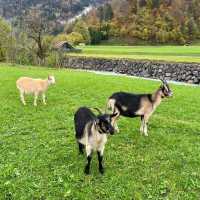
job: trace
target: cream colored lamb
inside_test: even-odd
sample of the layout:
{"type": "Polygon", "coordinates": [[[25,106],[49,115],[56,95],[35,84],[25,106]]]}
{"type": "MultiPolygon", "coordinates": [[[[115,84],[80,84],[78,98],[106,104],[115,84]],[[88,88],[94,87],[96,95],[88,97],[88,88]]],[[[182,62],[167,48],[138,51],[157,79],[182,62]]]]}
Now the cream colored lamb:
{"type": "Polygon", "coordinates": [[[19,90],[20,94],[20,97],[23,104],[26,105],[26,103],[24,97],[25,94],[33,94],[34,96],[34,106],[37,106],[37,100],[39,95],[42,95],[43,104],[46,105],[45,94],[45,93],[47,90],[49,85],[55,84],[55,77],[53,76],[48,76],[48,78],[44,80],[42,79],[35,79],[27,77],[21,77],[16,81],[16,85],[19,90]]]}

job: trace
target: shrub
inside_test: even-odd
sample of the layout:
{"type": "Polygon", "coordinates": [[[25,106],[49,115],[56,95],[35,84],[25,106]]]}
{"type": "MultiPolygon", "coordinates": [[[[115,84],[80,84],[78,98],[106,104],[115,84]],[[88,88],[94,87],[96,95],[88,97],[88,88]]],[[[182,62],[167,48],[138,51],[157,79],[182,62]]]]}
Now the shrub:
{"type": "Polygon", "coordinates": [[[66,41],[72,44],[72,45],[76,45],[80,43],[84,43],[85,41],[83,37],[80,33],[74,32],[73,32],[69,34],[60,34],[56,36],[53,40],[53,44],[54,43],[61,41],[66,41]]]}
{"type": "Polygon", "coordinates": [[[52,51],[48,56],[46,59],[45,65],[48,65],[46,66],[52,67],[59,68],[63,66],[63,60],[64,60],[63,58],[65,54],[61,51],[52,51]]]}
{"type": "Polygon", "coordinates": [[[85,41],[83,37],[80,33],[74,32],[73,32],[67,35],[67,41],[70,41],[68,42],[74,45],[78,45],[80,43],[84,43],[85,41]]]}

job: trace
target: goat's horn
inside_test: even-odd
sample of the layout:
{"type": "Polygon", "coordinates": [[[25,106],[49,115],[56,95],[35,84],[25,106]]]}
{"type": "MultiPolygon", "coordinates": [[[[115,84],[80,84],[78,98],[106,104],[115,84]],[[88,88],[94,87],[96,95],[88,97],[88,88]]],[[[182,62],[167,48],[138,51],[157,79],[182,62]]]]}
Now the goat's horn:
{"type": "Polygon", "coordinates": [[[93,108],[99,112],[99,114],[102,114],[102,111],[98,108],[93,108]]]}
{"type": "Polygon", "coordinates": [[[168,82],[164,79],[159,79],[165,84],[168,82]]]}

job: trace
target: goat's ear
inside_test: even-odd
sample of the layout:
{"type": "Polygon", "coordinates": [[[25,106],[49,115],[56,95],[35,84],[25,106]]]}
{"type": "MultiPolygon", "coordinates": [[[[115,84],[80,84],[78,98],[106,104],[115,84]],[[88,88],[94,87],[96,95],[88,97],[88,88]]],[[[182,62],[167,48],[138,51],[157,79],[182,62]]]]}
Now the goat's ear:
{"type": "Polygon", "coordinates": [[[95,120],[95,125],[97,125],[101,122],[100,121],[97,117],[95,120]]]}

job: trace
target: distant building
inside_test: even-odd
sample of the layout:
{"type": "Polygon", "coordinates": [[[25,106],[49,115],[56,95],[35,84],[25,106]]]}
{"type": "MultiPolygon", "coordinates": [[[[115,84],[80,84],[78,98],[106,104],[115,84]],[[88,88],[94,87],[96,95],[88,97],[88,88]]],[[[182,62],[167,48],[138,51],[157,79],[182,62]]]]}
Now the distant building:
{"type": "Polygon", "coordinates": [[[78,49],[74,47],[69,43],[66,41],[60,41],[54,44],[54,49],[56,50],[60,50],[66,52],[77,52],[78,53],[82,51],[81,49],[78,49]]]}

